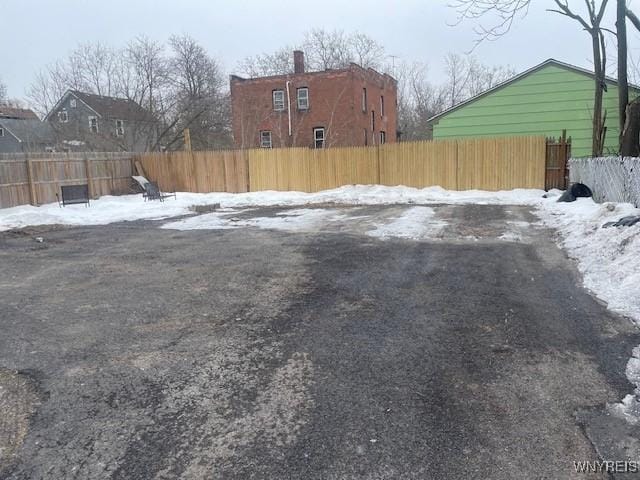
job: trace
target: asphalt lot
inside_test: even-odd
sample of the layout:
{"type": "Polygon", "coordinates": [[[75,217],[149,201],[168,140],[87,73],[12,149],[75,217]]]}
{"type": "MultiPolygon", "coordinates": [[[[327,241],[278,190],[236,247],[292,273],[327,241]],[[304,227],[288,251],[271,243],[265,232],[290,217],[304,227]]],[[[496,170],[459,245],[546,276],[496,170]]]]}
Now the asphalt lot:
{"type": "MultiPolygon", "coordinates": [[[[340,220],[290,231],[251,227],[182,231],[156,228],[165,222],[135,222],[96,227],[41,227],[0,235],[0,479],[542,479],[611,478],[604,474],[576,474],[572,462],[635,455],[633,440],[638,430],[606,415],[605,403],[618,401],[633,389],[623,374],[633,347],[640,344],[640,335],[629,321],[614,315],[582,289],[576,269],[526,207],[440,205],[426,221],[439,223],[417,240],[365,235],[373,220],[401,215],[407,206],[341,207],[340,220]]],[[[237,219],[277,217],[284,209],[266,208],[235,213],[237,219]]]]}

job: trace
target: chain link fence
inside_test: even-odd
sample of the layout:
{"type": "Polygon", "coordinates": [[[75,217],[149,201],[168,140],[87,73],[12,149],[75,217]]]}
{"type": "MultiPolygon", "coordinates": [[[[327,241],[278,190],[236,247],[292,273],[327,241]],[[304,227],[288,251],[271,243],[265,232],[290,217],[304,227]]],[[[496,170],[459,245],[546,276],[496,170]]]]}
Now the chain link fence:
{"type": "Polygon", "coordinates": [[[602,158],[573,158],[569,160],[570,182],[580,182],[590,187],[593,192],[594,200],[598,202],[620,202],[631,203],[638,207],[640,206],[640,158],[624,157],[604,157],[602,158]]]}

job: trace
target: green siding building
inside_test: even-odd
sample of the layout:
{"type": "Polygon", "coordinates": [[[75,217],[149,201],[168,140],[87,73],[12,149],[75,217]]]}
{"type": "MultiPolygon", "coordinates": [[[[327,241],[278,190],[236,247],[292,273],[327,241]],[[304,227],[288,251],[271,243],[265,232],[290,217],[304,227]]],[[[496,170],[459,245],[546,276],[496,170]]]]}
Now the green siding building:
{"type": "MultiPolygon", "coordinates": [[[[433,129],[433,138],[438,139],[538,135],[559,137],[564,129],[572,139],[572,156],[578,157],[591,155],[592,118],[594,91],[594,74],[590,71],[550,59],[517,76],[430,119],[433,129]]],[[[607,90],[604,94],[603,108],[606,112],[606,124],[605,153],[618,153],[618,140],[617,81],[607,77],[607,90]]],[[[635,98],[640,92],[636,87],[630,87],[630,97],[635,98]]]]}

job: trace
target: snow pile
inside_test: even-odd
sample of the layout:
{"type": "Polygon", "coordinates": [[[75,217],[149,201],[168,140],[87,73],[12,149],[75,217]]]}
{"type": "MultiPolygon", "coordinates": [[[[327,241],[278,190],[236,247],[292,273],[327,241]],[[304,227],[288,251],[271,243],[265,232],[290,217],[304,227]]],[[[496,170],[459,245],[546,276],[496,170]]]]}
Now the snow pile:
{"type": "Polygon", "coordinates": [[[410,208],[405,211],[398,217],[387,223],[382,224],[378,223],[375,229],[367,232],[367,235],[383,239],[394,238],[419,239],[436,236],[447,224],[445,222],[433,219],[435,213],[432,208],[418,206],[410,208]]]}
{"type": "MultiPolygon", "coordinates": [[[[543,202],[539,208],[540,216],[547,225],[557,228],[562,236],[562,244],[573,258],[577,259],[579,270],[583,273],[584,285],[598,297],[607,302],[609,309],[630,317],[640,326],[640,224],[630,227],[619,227],[601,228],[605,223],[618,220],[624,216],[640,214],[640,210],[635,208],[630,204],[611,203],[597,204],[591,199],[584,198],[572,203],[561,203],[543,202]]],[[[610,405],[610,411],[633,424],[640,422],[640,347],[636,347],[626,369],[627,378],[636,386],[634,394],[627,395],[621,403],[610,405]]]]}
{"type": "Polygon", "coordinates": [[[297,206],[330,203],[349,205],[418,204],[448,203],[461,204],[467,203],[484,204],[509,204],[526,205],[541,197],[543,191],[519,189],[509,191],[491,192],[474,190],[458,192],[445,190],[439,187],[432,187],[421,189],[401,186],[391,187],[375,185],[353,185],[315,193],[266,191],[236,194],[230,193],[211,193],[207,194],[187,193],[177,193],[177,199],[168,199],[164,202],[145,202],[141,195],[115,196],[106,196],[92,202],[89,208],[77,205],[60,208],[56,202],[38,207],[27,205],[4,209],[0,209],[0,231],[34,225],[58,224],[73,225],[101,225],[115,222],[148,219],[162,219],[193,213],[189,210],[189,206],[220,203],[222,207],[230,207],[239,208],[257,206],[297,206]]]}
{"type": "Polygon", "coordinates": [[[628,215],[639,215],[640,211],[629,204],[604,203],[599,205],[589,198],[580,198],[574,203],[556,203],[551,200],[541,203],[539,211],[544,222],[558,230],[562,236],[562,245],[573,258],[577,259],[579,269],[583,275],[584,285],[597,296],[608,303],[608,308],[618,313],[632,317],[640,324],[640,227],[620,227],[602,228],[602,225],[628,215]]]}

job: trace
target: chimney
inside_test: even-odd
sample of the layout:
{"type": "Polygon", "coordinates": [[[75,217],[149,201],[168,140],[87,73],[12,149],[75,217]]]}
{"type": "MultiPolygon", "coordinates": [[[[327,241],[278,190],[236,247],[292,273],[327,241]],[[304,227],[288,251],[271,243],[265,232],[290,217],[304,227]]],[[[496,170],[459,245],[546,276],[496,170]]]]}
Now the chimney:
{"type": "Polygon", "coordinates": [[[303,51],[298,50],[294,50],[293,54],[294,58],[294,73],[296,74],[300,74],[305,72],[304,59],[304,55],[303,51]]]}

